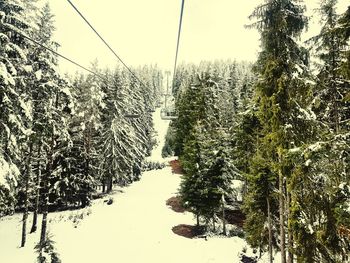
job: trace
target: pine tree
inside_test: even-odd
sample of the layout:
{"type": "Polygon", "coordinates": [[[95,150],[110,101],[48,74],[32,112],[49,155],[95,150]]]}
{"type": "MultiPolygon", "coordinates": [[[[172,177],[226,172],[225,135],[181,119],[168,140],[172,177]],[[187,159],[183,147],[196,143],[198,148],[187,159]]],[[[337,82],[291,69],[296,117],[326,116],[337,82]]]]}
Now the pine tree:
{"type": "Polygon", "coordinates": [[[322,113],[322,121],[327,123],[330,129],[336,133],[339,134],[342,128],[341,124],[345,117],[346,112],[343,111],[345,105],[342,101],[346,94],[349,84],[348,82],[341,73],[341,64],[344,59],[343,55],[346,51],[348,47],[347,39],[342,36],[335,28],[339,27],[338,21],[339,17],[336,13],[335,9],[336,9],[337,0],[329,0],[321,2],[320,11],[319,9],[322,20],[325,21],[323,26],[322,26],[320,34],[312,38],[311,40],[316,48],[314,49],[322,62],[319,66],[318,80],[318,96],[315,102],[318,115],[321,117],[322,113]],[[320,101],[324,101],[326,103],[320,103],[320,101]]]}
{"type": "MultiPolygon", "coordinates": [[[[31,95],[31,99],[33,103],[33,126],[32,124],[33,135],[31,139],[36,148],[37,153],[36,176],[35,203],[34,207],[33,222],[31,232],[35,232],[36,228],[40,197],[40,186],[42,178],[42,165],[46,162],[42,155],[44,152],[41,146],[46,143],[46,138],[45,127],[48,121],[47,116],[49,109],[47,104],[52,97],[52,93],[48,84],[52,75],[52,70],[55,65],[55,57],[43,48],[34,46],[29,55],[29,59],[31,60],[33,71],[31,95]]],[[[37,19],[37,26],[38,30],[32,32],[34,38],[41,43],[52,47],[56,45],[51,39],[54,28],[53,25],[53,16],[50,11],[48,4],[46,4],[37,19]]]]}
{"type": "Polygon", "coordinates": [[[304,7],[296,1],[288,0],[279,0],[275,1],[268,1],[256,8],[251,17],[258,20],[252,25],[257,28],[261,34],[262,49],[257,64],[257,70],[261,76],[256,86],[258,98],[257,102],[259,119],[262,126],[262,135],[259,141],[259,150],[269,162],[270,169],[278,186],[279,214],[279,246],[281,253],[281,262],[285,263],[287,244],[289,253],[288,262],[293,262],[293,235],[286,232],[286,219],[288,219],[290,192],[286,187],[292,169],[285,164],[285,154],[287,150],[305,140],[307,132],[298,130],[298,124],[303,122],[297,118],[297,111],[303,111],[307,100],[308,88],[302,78],[307,58],[306,51],[299,47],[296,40],[300,35],[307,22],[303,15],[304,7]]]}
{"type": "Polygon", "coordinates": [[[189,100],[188,104],[178,104],[179,118],[176,123],[178,131],[177,136],[184,136],[183,150],[180,156],[180,161],[185,172],[184,178],[181,183],[180,191],[184,204],[192,210],[197,216],[201,216],[205,218],[207,222],[212,218],[215,229],[215,217],[222,205],[221,201],[223,197],[228,195],[232,192],[231,183],[235,170],[230,159],[231,155],[230,148],[225,141],[225,132],[220,127],[220,121],[217,97],[218,89],[218,84],[212,78],[210,73],[204,73],[198,78],[196,86],[187,89],[181,98],[185,101],[189,100]],[[192,122],[188,124],[183,121],[184,126],[178,126],[183,122],[182,118],[191,120],[192,122]],[[184,133],[184,128],[190,128],[187,134],[184,133]]]}
{"type": "Polygon", "coordinates": [[[106,102],[106,107],[103,112],[104,119],[103,124],[104,127],[102,135],[103,141],[101,144],[102,148],[101,148],[103,159],[101,166],[104,176],[104,180],[107,184],[107,192],[111,191],[113,181],[117,182],[120,185],[126,185],[131,182],[130,174],[129,173],[134,160],[132,151],[135,144],[134,138],[130,137],[133,133],[131,126],[124,116],[123,109],[126,109],[126,99],[127,95],[125,83],[119,76],[119,72],[114,72],[114,83],[108,83],[112,86],[105,86],[106,102]]]}
{"type": "Polygon", "coordinates": [[[54,245],[54,241],[52,241],[51,237],[48,237],[45,241],[45,242],[37,244],[35,247],[35,249],[39,255],[38,254],[37,261],[39,263],[61,263],[61,261],[59,257],[59,255],[55,250],[54,245]]]}
{"type": "MultiPolygon", "coordinates": [[[[59,163],[60,156],[59,152],[61,145],[69,139],[67,131],[66,111],[69,107],[70,93],[67,82],[57,73],[57,57],[53,54],[42,47],[33,47],[28,54],[28,58],[31,63],[32,73],[30,95],[33,106],[33,111],[32,128],[33,134],[30,139],[30,144],[32,143],[40,154],[46,157],[41,164],[40,158],[37,167],[37,187],[42,186],[41,191],[37,190],[36,194],[35,217],[37,217],[37,209],[39,206],[39,194],[42,194],[42,206],[43,216],[40,243],[44,242],[46,237],[48,207],[53,186],[58,179],[60,170],[59,163]]],[[[53,23],[53,18],[49,6],[45,5],[40,16],[37,21],[38,25],[38,31],[32,30],[33,38],[44,45],[54,49],[57,47],[57,43],[52,41],[53,23]]],[[[33,220],[32,230],[36,230],[36,224],[37,220],[33,220]]],[[[25,227],[22,232],[25,233],[25,227]]],[[[32,161],[27,162],[32,163],[32,161]]]]}
{"type": "Polygon", "coordinates": [[[175,147],[174,149],[175,155],[181,155],[183,150],[184,144],[186,141],[187,136],[190,136],[190,132],[193,126],[196,125],[197,121],[204,118],[203,113],[204,115],[203,102],[202,104],[203,96],[199,89],[199,83],[198,78],[195,84],[187,83],[185,84],[189,85],[181,91],[178,96],[179,97],[176,102],[176,108],[178,112],[178,119],[174,121],[174,125],[176,128],[175,147]]]}
{"type": "Polygon", "coordinates": [[[201,197],[201,191],[204,189],[203,180],[201,180],[201,176],[199,168],[200,158],[200,147],[197,136],[198,137],[197,133],[199,132],[195,125],[191,133],[191,137],[188,137],[184,146],[183,147],[183,152],[180,159],[182,167],[184,171],[183,179],[180,185],[180,192],[182,201],[185,207],[190,208],[193,213],[197,216],[197,224],[199,224],[199,217],[201,214],[201,208],[203,205],[201,197]]]}
{"type": "Polygon", "coordinates": [[[0,88],[0,159],[2,174],[1,173],[0,192],[1,199],[0,204],[0,215],[7,214],[13,212],[14,206],[14,194],[15,188],[20,171],[18,166],[21,160],[20,151],[21,145],[25,142],[30,130],[26,124],[31,118],[31,106],[28,100],[28,94],[26,91],[26,84],[24,80],[30,70],[28,63],[27,55],[30,44],[23,37],[30,26],[24,18],[24,8],[21,1],[1,1],[0,8],[0,88]]]}
{"type": "MultiPolygon", "coordinates": [[[[99,77],[92,75],[84,76],[79,74],[72,83],[72,96],[74,99],[74,109],[75,113],[69,121],[69,132],[71,139],[71,144],[68,145],[62,159],[62,163],[64,166],[63,174],[61,180],[57,181],[57,188],[63,198],[63,202],[76,206],[77,205],[84,207],[90,204],[91,196],[97,183],[98,177],[100,173],[99,162],[100,161],[98,145],[102,126],[101,120],[102,108],[105,107],[103,100],[104,94],[101,89],[101,81],[99,77]]],[[[101,74],[96,60],[92,65],[92,70],[101,74]]]]}
{"type": "Polygon", "coordinates": [[[344,51],[347,45],[338,30],[338,16],[335,11],[336,1],[322,1],[320,11],[324,22],[320,34],[311,39],[321,62],[318,66],[319,71],[317,78],[313,108],[317,116],[317,122],[313,125],[318,134],[311,142],[300,149],[296,148],[290,159],[293,163],[297,163],[291,179],[291,187],[295,193],[292,197],[293,206],[291,210],[291,226],[295,234],[296,253],[300,260],[308,261],[333,262],[340,260],[345,260],[346,254],[344,250],[346,243],[339,234],[338,229],[349,223],[343,220],[346,216],[346,201],[349,197],[348,192],[349,171],[348,162],[348,145],[347,108],[346,103],[343,99],[346,95],[348,87],[347,81],[342,74],[341,67],[344,51]]]}
{"type": "Polygon", "coordinates": [[[277,248],[277,236],[273,233],[276,233],[276,213],[273,212],[278,210],[278,204],[276,196],[277,187],[276,182],[276,176],[271,169],[269,165],[260,152],[257,152],[252,160],[250,164],[249,174],[245,175],[248,177],[248,192],[244,201],[244,205],[243,209],[247,216],[245,223],[245,229],[247,233],[247,241],[254,247],[258,247],[260,251],[264,251],[267,244],[268,247],[270,262],[272,262],[272,252],[274,247],[277,248]]]}
{"type": "MultiPolygon", "coordinates": [[[[25,153],[24,158],[24,164],[22,165],[24,168],[24,178],[21,183],[23,184],[23,196],[24,210],[22,224],[22,237],[21,246],[24,247],[26,240],[26,229],[29,204],[32,192],[33,162],[34,148],[37,144],[39,135],[37,137],[38,128],[37,123],[38,119],[36,119],[37,115],[38,98],[36,92],[36,85],[38,85],[37,77],[36,73],[38,60],[40,62],[40,53],[37,53],[37,47],[33,46],[29,49],[28,56],[28,60],[31,65],[29,73],[29,77],[25,80],[27,88],[27,92],[31,106],[33,107],[31,111],[33,115],[27,123],[27,126],[33,131],[28,137],[25,145],[22,151],[25,153]]],[[[50,13],[48,5],[45,6],[41,17],[37,16],[35,5],[32,4],[36,1],[29,1],[25,3],[26,13],[26,19],[32,23],[37,23],[40,29],[32,28],[28,33],[34,37],[38,37],[38,35],[42,34],[44,30],[51,31],[52,22],[50,21],[52,17],[50,13]]],[[[50,32],[46,32],[49,34],[41,37],[46,38],[50,38],[50,32]]],[[[35,221],[32,225],[36,225],[37,214],[35,214],[35,221]]],[[[35,208],[39,207],[36,203],[35,208]]],[[[45,38],[43,42],[47,42],[45,38]]],[[[39,195],[38,189],[37,194],[39,195]]]]}

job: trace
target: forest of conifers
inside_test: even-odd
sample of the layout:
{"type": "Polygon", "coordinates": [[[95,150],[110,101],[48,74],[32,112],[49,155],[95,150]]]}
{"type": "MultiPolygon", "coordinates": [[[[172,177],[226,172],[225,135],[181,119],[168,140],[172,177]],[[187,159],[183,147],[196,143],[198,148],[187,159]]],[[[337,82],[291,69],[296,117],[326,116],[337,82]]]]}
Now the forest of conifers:
{"type": "MultiPolygon", "coordinates": [[[[232,180],[243,181],[241,208],[245,215],[244,231],[247,242],[252,246],[270,254],[270,263],[274,251],[280,251],[281,262],[349,262],[350,245],[350,6],[343,15],[335,12],[336,0],[323,0],[319,6],[321,21],[319,33],[304,43],[299,40],[307,28],[308,21],[302,2],[293,0],[269,0],[252,11],[252,23],[247,30],[257,29],[261,36],[261,50],[255,63],[228,61],[203,62],[198,65],[184,64],[177,68],[172,89],[176,118],[170,125],[163,150],[163,156],[178,155],[184,174],[179,191],[184,205],[198,217],[198,222],[209,225],[215,221],[225,203],[232,195],[232,180]]],[[[101,69],[95,61],[91,66],[91,74],[62,75],[58,69],[58,58],[56,54],[30,41],[28,37],[53,50],[59,50],[59,44],[53,40],[54,25],[53,17],[48,4],[39,10],[34,1],[1,0],[0,5],[0,217],[17,212],[23,213],[21,246],[25,246],[27,229],[34,233],[40,227],[39,251],[51,245],[47,235],[47,214],[51,211],[88,206],[98,187],[104,192],[112,191],[113,184],[125,186],[139,179],[146,158],[155,144],[152,113],[160,102],[163,71],[155,66],[146,66],[133,69],[142,83],[126,70],[119,67],[112,69],[101,69]],[[34,215],[28,226],[28,211],[34,215]],[[43,213],[42,222],[38,222],[38,213],[43,213]]]]}
{"type": "Polygon", "coordinates": [[[308,18],[304,16],[304,6],[298,1],[267,1],[255,9],[251,17],[253,23],[249,27],[256,28],[261,34],[261,52],[253,65],[227,62],[203,63],[198,66],[185,66],[178,68],[174,90],[178,119],[172,122],[167,135],[167,141],[162,153],[178,155],[185,173],[180,190],[184,202],[194,213],[208,221],[220,212],[222,197],[230,194],[232,178],[244,181],[242,208],[246,216],[244,227],[247,241],[253,246],[270,252],[272,262],[273,249],[281,251],[281,262],[349,262],[350,246],[350,51],[349,47],[350,33],[350,8],[343,14],[337,14],[335,10],[336,0],[321,1],[319,9],[322,24],[318,34],[305,43],[301,43],[300,38],[307,26],[308,18]]]}
{"type": "Polygon", "coordinates": [[[26,241],[26,228],[30,226],[31,232],[37,231],[38,223],[38,212],[43,213],[40,243],[46,246],[47,215],[49,211],[89,205],[91,198],[97,187],[101,186],[106,193],[112,189],[112,184],[126,185],[139,178],[143,159],[150,151],[154,143],[152,139],[153,133],[151,113],[159,99],[160,93],[160,71],[155,67],[144,67],[135,70],[146,86],[141,86],[130,73],[118,67],[112,70],[100,70],[96,62],[92,64],[91,69],[94,74],[86,75],[62,76],[58,70],[58,56],[24,38],[28,36],[45,46],[54,50],[60,45],[52,40],[54,28],[53,16],[47,3],[41,11],[30,1],[15,1],[8,0],[0,2],[0,170],[0,217],[17,211],[23,211],[23,228],[22,247],[26,241]],[[27,226],[28,209],[33,212],[32,225],[27,226]]]}

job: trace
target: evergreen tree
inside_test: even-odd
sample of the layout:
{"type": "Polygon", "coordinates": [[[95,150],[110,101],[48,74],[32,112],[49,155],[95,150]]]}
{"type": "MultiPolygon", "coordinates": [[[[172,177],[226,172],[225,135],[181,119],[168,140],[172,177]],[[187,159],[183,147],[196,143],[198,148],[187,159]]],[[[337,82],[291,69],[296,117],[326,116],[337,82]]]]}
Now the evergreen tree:
{"type": "MultiPolygon", "coordinates": [[[[203,74],[198,79],[198,85],[187,90],[183,99],[187,102],[186,96],[190,96],[192,107],[183,103],[179,109],[179,124],[182,118],[190,118],[195,121],[195,125],[191,122],[192,127],[182,140],[184,141],[183,148],[180,158],[185,174],[181,185],[180,192],[184,203],[188,207],[198,216],[203,216],[206,220],[213,219],[215,229],[215,215],[219,210],[222,198],[230,194],[232,190],[231,183],[235,170],[233,165],[230,159],[231,155],[230,148],[225,141],[224,131],[220,129],[220,121],[217,100],[218,84],[212,80],[211,75],[203,74]],[[193,111],[188,111],[188,107],[193,111]]],[[[183,128],[188,126],[176,126],[184,137],[183,128]]]]}
{"type": "Polygon", "coordinates": [[[178,98],[176,102],[176,108],[178,112],[178,119],[174,121],[174,125],[176,128],[175,147],[174,149],[175,155],[181,155],[183,150],[184,144],[186,141],[186,137],[190,136],[190,132],[192,128],[196,124],[198,120],[204,119],[204,106],[202,102],[203,96],[200,91],[199,86],[199,81],[197,80],[195,84],[187,83],[187,86],[179,93],[178,98]]]}
{"type": "MultiPolygon", "coordinates": [[[[31,232],[36,231],[37,220],[37,216],[39,208],[40,196],[40,186],[43,173],[42,174],[43,167],[41,166],[45,164],[45,157],[42,145],[46,143],[46,137],[45,130],[48,119],[47,120],[48,112],[48,102],[52,95],[50,87],[45,84],[50,83],[50,79],[52,75],[52,70],[55,66],[55,57],[43,48],[34,46],[29,55],[29,59],[31,60],[33,71],[30,86],[31,84],[31,98],[33,105],[33,119],[32,126],[33,134],[31,138],[32,144],[36,146],[36,153],[37,161],[35,169],[36,171],[35,203],[34,208],[33,222],[31,232]]],[[[52,36],[54,28],[53,25],[53,16],[48,5],[45,5],[39,16],[37,18],[37,31],[33,30],[33,37],[39,42],[52,47],[56,45],[56,43],[52,43],[52,36]]],[[[32,178],[28,178],[29,181],[32,178]]]]}
{"type": "MultiPolygon", "coordinates": [[[[42,107],[40,99],[42,99],[40,92],[37,87],[41,85],[41,68],[47,69],[50,65],[38,65],[43,62],[43,59],[51,56],[44,49],[33,46],[29,51],[28,58],[31,64],[31,69],[30,76],[26,81],[29,89],[30,99],[33,108],[32,110],[33,116],[28,124],[30,128],[33,132],[28,139],[27,144],[27,148],[25,157],[25,174],[23,182],[24,210],[22,224],[22,246],[24,246],[26,241],[26,226],[28,214],[28,209],[32,191],[29,190],[33,188],[31,185],[33,180],[32,176],[32,172],[34,169],[32,156],[34,155],[35,147],[41,152],[40,146],[41,138],[43,128],[42,123],[42,116],[38,117],[42,112],[42,107]]],[[[38,17],[32,18],[38,24],[38,29],[32,29],[30,33],[33,37],[47,44],[51,37],[53,28],[52,21],[52,16],[48,5],[45,5],[42,12],[38,17]]],[[[36,199],[34,219],[32,230],[36,227],[37,217],[37,213],[39,205],[39,187],[38,187],[41,175],[37,175],[36,199]]],[[[27,2],[26,7],[34,10],[25,14],[29,17],[36,15],[34,6],[29,4],[32,2],[27,2]]],[[[38,174],[41,170],[39,161],[36,171],[38,174]]],[[[37,156],[38,160],[43,157],[37,156]]],[[[45,60],[46,63],[49,60],[45,60]]]]}
{"type": "MultiPolygon", "coordinates": [[[[303,79],[307,57],[305,50],[299,47],[296,40],[300,35],[307,22],[303,15],[304,7],[298,1],[288,0],[270,0],[257,7],[251,16],[258,20],[252,25],[257,28],[261,34],[262,49],[256,66],[260,77],[256,87],[257,93],[258,117],[262,127],[258,151],[268,160],[270,172],[264,174],[269,177],[263,181],[271,181],[270,174],[274,175],[275,183],[271,183],[278,186],[279,218],[279,246],[281,253],[281,262],[286,263],[286,248],[289,252],[288,262],[293,262],[293,235],[290,231],[286,231],[286,222],[289,216],[290,200],[290,191],[287,187],[292,168],[286,164],[285,153],[291,148],[307,140],[309,134],[304,123],[306,117],[298,118],[298,112],[308,112],[305,108],[308,97],[308,87],[303,79]],[[304,126],[304,130],[299,129],[304,126]]],[[[269,196],[262,196],[258,199],[269,201],[269,196]]]]}
{"type": "Polygon", "coordinates": [[[106,95],[105,98],[105,102],[106,106],[103,111],[103,124],[104,128],[102,133],[101,152],[104,160],[101,163],[101,168],[103,175],[103,179],[102,179],[107,186],[107,192],[112,191],[113,181],[114,181],[121,185],[126,185],[131,182],[130,174],[129,173],[132,167],[133,161],[132,150],[136,142],[130,137],[133,133],[131,126],[124,116],[125,112],[123,111],[127,108],[126,103],[128,95],[127,82],[118,70],[112,74],[112,81],[103,87],[106,95]]]}
{"type": "Polygon", "coordinates": [[[317,88],[318,86],[318,94],[315,105],[316,112],[323,122],[327,123],[327,124],[331,130],[338,134],[341,133],[343,120],[346,120],[348,111],[344,111],[346,104],[343,100],[347,93],[349,88],[349,83],[342,73],[341,68],[342,62],[346,59],[344,56],[348,48],[347,38],[335,28],[340,27],[338,21],[339,17],[336,13],[336,8],[337,0],[327,0],[322,2],[319,10],[323,23],[320,34],[311,39],[315,47],[316,53],[322,62],[322,63],[318,65],[319,70],[317,88]]]}
{"type": "Polygon", "coordinates": [[[19,164],[21,160],[20,151],[21,146],[31,132],[26,123],[31,117],[31,107],[26,90],[26,84],[24,80],[30,70],[27,57],[28,49],[31,45],[22,37],[30,27],[24,18],[24,8],[21,1],[1,1],[0,6],[0,86],[0,159],[1,166],[0,187],[0,215],[7,214],[13,212],[15,201],[14,195],[18,177],[20,173],[19,164]]]}
{"type": "Polygon", "coordinates": [[[37,261],[39,263],[61,263],[61,261],[59,257],[59,255],[55,250],[54,245],[54,241],[52,241],[51,237],[48,237],[45,241],[45,242],[37,244],[35,247],[35,249],[39,255],[38,254],[37,261]]]}
{"type": "Polygon", "coordinates": [[[244,206],[243,208],[247,216],[245,223],[245,229],[247,233],[247,241],[254,247],[258,247],[260,251],[264,251],[266,246],[268,246],[270,261],[272,263],[273,247],[278,248],[277,244],[278,240],[276,224],[277,219],[274,212],[278,210],[278,204],[276,196],[277,189],[276,180],[276,176],[271,169],[269,165],[260,152],[257,152],[252,160],[250,164],[249,174],[246,175],[248,180],[248,192],[244,201],[244,206]]]}
{"type": "MultiPolygon", "coordinates": [[[[57,73],[57,56],[53,54],[42,47],[33,47],[28,56],[32,65],[33,75],[30,84],[32,88],[30,95],[33,104],[32,135],[30,139],[30,143],[36,146],[37,152],[42,154],[38,158],[45,156],[44,160],[38,162],[37,167],[37,188],[41,187],[41,191],[37,190],[37,193],[34,217],[37,217],[37,209],[39,206],[39,194],[42,194],[42,201],[41,205],[43,216],[40,243],[44,242],[46,237],[48,207],[54,196],[54,185],[60,177],[60,171],[61,167],[59,161],[61,157],[60,153],[62,145],[69,141],[69,136],[67,130],[67,115],[69,111],[70,103],[70,93],[67,82],[57,73]]],[[[53,49],[57,48],[57,43],[52,41],[53,23],[53,18],[49,6],[45,5],[38,19],[38,31],[33,31],[33,38],[44,45],[53,49]]],[[[32,231],[36,229],[37,218],[33,222],[32,231]]],[[[25,233],[25,226],[23,228],[23,236],[25,233]]],[[[30,159],[29,164],[33,163],[30,159]]]]}
{"type": "Polygon", "coordinates": [[[322,1],[320,9],[321,15],[324,22],[320,34],[312,39],[321,62],[318,66],[319,70],[313,104],[313,108],[317,115],[317,121],[315,125],[318,135],[312,142],[301,149],[295,149],[296,153],[291,153],[294,157],[289,158],[294,163],[298,163],[292,177],[291,186],[294,189],[291,226],[295,234],[296,253],[299,259],[305,261],[334,262],[347,260],[344,251],[347,242],[339,234],[338,228],[349,227],[347,220],[343,220],[347,216],[346,203],[349,198],[348,192],[349,172],[349,149],[348,144],[349,140],[347,118],[348,107],[343,99],[346,95],[349,86],[341,70],[344,51],[347,45],[338,30],[338,16],[335,11],[336,1],[322,1]]]}

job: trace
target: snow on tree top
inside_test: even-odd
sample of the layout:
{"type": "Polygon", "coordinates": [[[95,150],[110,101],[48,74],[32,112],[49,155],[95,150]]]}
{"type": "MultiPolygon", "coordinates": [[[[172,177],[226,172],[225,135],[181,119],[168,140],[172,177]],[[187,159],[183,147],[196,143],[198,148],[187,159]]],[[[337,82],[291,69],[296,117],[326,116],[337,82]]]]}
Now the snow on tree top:
{"type": "Polygon", "coordinates": [[[5,85],[9,84],[14,85],[15,85],[15,81],[12,76],[11,76],[7,70],[6,66],[1,62],[0,63],[0,78],[2,78],[5,85]]]}
{"type": "Polygon", "coordinates": [[[0,185],[1,185],[8,189],[10,188],[9,182],[12,182],[15,186],[17,183],[16,178],[18,177],[20,173],[16,165],[12,164],[13,163],[10,164],[7,162],[5,160],[1,155],[0,158],[0,185]]]}

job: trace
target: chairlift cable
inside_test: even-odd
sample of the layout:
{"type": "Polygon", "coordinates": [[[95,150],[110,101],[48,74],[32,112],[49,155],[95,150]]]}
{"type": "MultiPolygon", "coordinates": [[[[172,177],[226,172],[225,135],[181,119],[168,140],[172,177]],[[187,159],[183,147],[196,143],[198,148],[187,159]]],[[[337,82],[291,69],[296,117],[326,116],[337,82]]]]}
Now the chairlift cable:
{"type": "Polygon", "coordinates": [[[174,69],[173,73],[172,88],[174,88],[175,80],[176,71],[177,65],[178,53],[179,49],[180,39],[182,27],[182,22],[184,7],[185,0],[182,0],[181,10],[180,15],[179,27],[178,32],[177,44],[175,58],[174,69]]]}
{"type": "MultiPolygon", "coordinates": [[[[85,67],[74,61],[46,46],[31,38],[20,32],[15,32],[20,35],[24,38],[43,48],[64,59],[75,65],[88,72],[104,81],[106,81],[108,82],[107,78],[85,67]]],[[[125,114],[124,117],[127,118],[137,118],[140,117],[136,114],[125,114]]]]}
{"type": "Polygon", "coordinates": [[[107,81],[107,78],[89,69],[61,54],[51,48],[48,47],[31,38],[24,34],[18,31],[16,33],[20,35],[24,38],[39,46],[62,58],[88,72],[101,79],[102,80],[107,81]]]}
{"type": "Polygon", "coordinates": [[[71,0],[66,0],[79,15],[88,25],[100,39],[114,55],[122,64],[131,74],[135,79],[139,81],[140,84],[146,88],[146,86],[135,74],[118,55],[112,48],[104,39],[92,25],[78,9],[72,2],[71,0]]]}
{"type": "MultiPolygon", "coordinates": [[[[180,40],[181,32],[182,28],[182,24],[184,7],[185,0],[182,0],[180,15],[179,26],[178,31],[177,44],[176,48],[175,59],[173,75],[172,84],[172,88],[174,88],[175,83],[175,79],[177,64],[178,55],[180,40]]],[[[165,109],[164,107],[161,111],[161,118],[165,120],[172,120],[177,119],[177,116],[172,113],[174,112],[169,112],[165,105],[165,109]]],[[[165,104],[166,104],[167,95],[169,94],[166,94],[165,97],[165,104]]]]}

